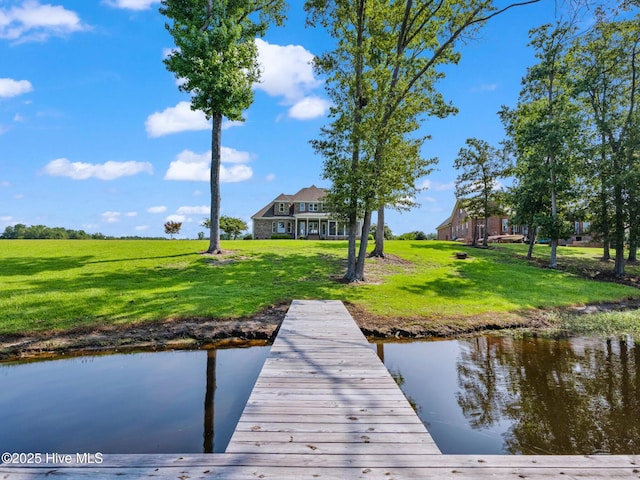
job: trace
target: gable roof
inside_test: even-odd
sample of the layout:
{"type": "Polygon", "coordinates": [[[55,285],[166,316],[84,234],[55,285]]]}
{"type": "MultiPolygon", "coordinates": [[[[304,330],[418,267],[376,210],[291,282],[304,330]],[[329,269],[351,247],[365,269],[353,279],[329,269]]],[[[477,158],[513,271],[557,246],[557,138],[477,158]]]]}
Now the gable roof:
{"type": "Polygon", "coordinates": [[[303,188],[291,197],[291,202],[316,202],[322,199],[326,194],[326,189],[317,187],[313,184],[312,186],[303,188]]]}
{"type": "Polygon", "coordinates": [[[317,202],[322,200],[322,198],[326,196],[326,189],[313,186],[303,188],[293,195],[281,194],[264,207],[251,217],[252,219],[261,218],[267,218],[277,216],[289,216],[289,214],[276,214],[274,207],[276,203],[282,203],[282,202],[290,204],[304,202],[317,202]]]}

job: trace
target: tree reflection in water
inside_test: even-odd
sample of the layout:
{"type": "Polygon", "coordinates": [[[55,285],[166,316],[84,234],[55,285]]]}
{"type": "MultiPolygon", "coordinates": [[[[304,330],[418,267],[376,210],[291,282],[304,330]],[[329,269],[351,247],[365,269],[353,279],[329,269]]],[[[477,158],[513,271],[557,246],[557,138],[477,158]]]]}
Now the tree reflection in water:
{"type": "Polygon", "coordinates": [[[488,428],[506,420],[512,424],[505,436],[505,450],[513,454],[636,454],[640,452],[640,348],[629,339],[607,340],[582,338],[553,340],[538,338],[518,339],[486,336],[460,342],[461,354],[457,364],[458,382],[460,389],[456,397],[463,413],[474,429],[488,428]]]}

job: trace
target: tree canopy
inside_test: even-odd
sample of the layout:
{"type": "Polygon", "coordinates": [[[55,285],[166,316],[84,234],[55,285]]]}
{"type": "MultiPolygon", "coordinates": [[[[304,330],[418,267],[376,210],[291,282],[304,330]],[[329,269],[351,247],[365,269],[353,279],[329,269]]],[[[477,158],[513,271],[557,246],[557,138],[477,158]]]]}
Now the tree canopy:
{"type": "Polygon", "coordinates": [[[191,95],[191,108],[203,112],[212,123],[210,193],[211,201],[210,216],[211,220],[209,253],[220,253],[220,179],[222,119],[243,120],[243,113],[253,102],[253,85],[260,77],[255,38],[264,35],[270,23],[283,24],[285,0],[162,0],[160,12],[170,20],[165,26],[174,39],[175,47],[164,61],[166,67],[180,79],[179,89],[191,95]]]}

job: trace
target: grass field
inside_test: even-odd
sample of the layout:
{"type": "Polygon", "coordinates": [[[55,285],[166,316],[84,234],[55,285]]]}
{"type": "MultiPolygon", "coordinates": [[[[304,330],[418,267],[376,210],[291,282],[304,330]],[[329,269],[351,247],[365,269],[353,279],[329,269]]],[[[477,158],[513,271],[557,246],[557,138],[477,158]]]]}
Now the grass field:
{"type": "MultiPolygon", "coordinates": [[[[539,268],[516,257],[525,252],[523,245],[494,250],[468,249],[470,259],[456,260],[453,252],[466,248],[452,243],[431,241],[389,241],[386,250],[403,261],[387,262],[368,261],[368,283],[348,285],[336,281],[344,272],[346,242],[285,241],[223,241],[222,246],[230,253],[220,258],[197,254],[208,246],[205,241],[126,241],[2,240],[0,246],[0,334],[68,329],[74,327],[132,323],[173,318],[231,318],[248,317],[267,306],[293,299],[337,299],[350,302],[371,313],[382,317],[461,321],[479,314],[503,314],[531,309],[613,301],[640,296],[640,290],[632,287],[584,279],[572,273],[539,268]]],[[[586,261],[595,261],[599,252],[586,249],[560,249],[560,259],[584,255],[586,261]]]]}

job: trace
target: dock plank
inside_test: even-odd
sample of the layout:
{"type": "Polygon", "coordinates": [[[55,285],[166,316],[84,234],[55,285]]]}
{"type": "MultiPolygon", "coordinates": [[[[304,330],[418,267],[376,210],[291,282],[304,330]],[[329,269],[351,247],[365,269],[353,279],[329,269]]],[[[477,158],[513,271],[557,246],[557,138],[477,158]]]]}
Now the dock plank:
{"type": "Polygon", "coordinates": [[[441,453],[401,391],[341,302],[294,301],[283,322],[227,449],[227,453],[242,454],[267,453],[273,455],[305,454],[317,456],[326,455],[332,456],[349,452],[351,456],[400,454],[413,455],[428,455],[441,453]],[[371,442],[370,434],[385,434],[385,442],[371,442]],[[251,438],[250,432],[267,434],[251,438]]]}

